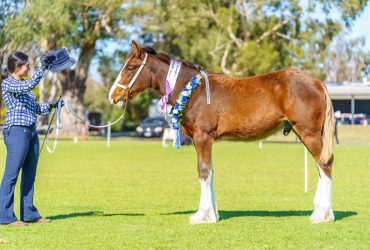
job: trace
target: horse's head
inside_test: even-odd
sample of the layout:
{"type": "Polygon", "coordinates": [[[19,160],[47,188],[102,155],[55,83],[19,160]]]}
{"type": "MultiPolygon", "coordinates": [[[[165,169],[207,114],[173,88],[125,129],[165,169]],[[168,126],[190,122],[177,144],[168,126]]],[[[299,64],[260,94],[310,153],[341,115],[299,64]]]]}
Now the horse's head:
{"type": "Polygon", "coordinates": [[[109,98],[111,102],[115,104],[125,102],[127,97],[127,93],[129,93],[129,97],[133,97],[147,89],[151,85],[151,81],[150,72],[148,68],[145,64],[147,63],[148,55],[135,41],[132,41],[132,46],[131,51],[128,56],[122,69],[112,87],[109,93],[109,98]]]}

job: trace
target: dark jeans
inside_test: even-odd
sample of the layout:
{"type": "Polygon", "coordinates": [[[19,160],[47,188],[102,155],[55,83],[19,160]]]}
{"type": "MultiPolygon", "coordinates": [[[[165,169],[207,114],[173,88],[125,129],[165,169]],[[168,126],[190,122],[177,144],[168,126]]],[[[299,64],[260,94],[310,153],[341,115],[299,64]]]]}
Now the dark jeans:
{"type": "Polygon", "coordinates": [[[20,170],[22,168],[20,207],[20,220],[25,221],[32,221],[42,218],[33,204],[34,184],[39,153],[39,139],[36,131],[35,126],[26,127],[22,126],[13,126],[8,130],[4,130],[4,139],[7,149],[6,165],[0,189],[0,224],[8,224],[17,221],[17,219],[14,213],[14,190],[20,170]]]}

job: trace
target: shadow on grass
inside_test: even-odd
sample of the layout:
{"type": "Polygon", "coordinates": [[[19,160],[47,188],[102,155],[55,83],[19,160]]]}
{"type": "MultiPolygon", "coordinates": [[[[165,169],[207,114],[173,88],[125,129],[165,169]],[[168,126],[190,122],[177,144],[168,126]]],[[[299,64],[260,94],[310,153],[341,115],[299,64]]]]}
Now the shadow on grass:
{"type": "Polygon", "coordinates": [[[144,214],[140,213],[117,213],[107,214],[101,211],[91,211],[87,212],[75,213],[56,215],[46,217],[52,220],[58,220],[71,218],[78,217],[101,217],[120,216],[144,216],[144,214]]]}
{"type": "MultiPolygon", "coordinates": [[[[312,210],[300,210],[296,211],[292,210],[286,211],[262,211],[264,210],[258,211],[235,211],[219,210],[220,221],[221,220],[225,220],[236,217],[277,217],[306,216],[310,216],[312,212],[312,210]]],[[[334,211],[336,221],[355,215],[357,215],[357,212],[351,211],[334,211]]],[[[188,214],[192,214],[196,212],[191,210],[190,210],[188,211],[182,211],[170,213],[165,213],[160,215],[173,215],[188,214]]]]}

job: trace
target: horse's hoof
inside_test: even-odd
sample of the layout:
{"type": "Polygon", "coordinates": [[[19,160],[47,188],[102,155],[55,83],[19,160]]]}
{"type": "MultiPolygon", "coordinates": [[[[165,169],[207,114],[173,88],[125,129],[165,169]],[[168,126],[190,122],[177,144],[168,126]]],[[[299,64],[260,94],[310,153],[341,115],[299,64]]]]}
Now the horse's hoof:
{"type": "Polygon", "coordinates": [[[200,210],[198,210],[195,214],[190,217],[189,222],[189,223],[193,225],[194,224],[214,223],[218,222],[218,218],[215,213],[213,209],[210,209],[206,211],[200,210]]]}
{"type": "Polygon", "coordinates": [[[313,224],[317,224],[325,222],[330,222],[335,220],[334,214],[332,208],[316,208],[310,217],[311,223],[313,224]]]}

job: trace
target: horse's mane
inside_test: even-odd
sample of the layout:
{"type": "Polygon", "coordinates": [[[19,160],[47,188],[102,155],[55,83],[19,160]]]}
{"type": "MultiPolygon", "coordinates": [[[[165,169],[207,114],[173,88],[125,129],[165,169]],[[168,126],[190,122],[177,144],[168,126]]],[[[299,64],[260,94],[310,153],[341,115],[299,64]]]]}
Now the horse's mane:
{"type": "MultiPolygon", "coordinates": [[[[163,52],[157,52],[154,48],[149,46],[144,46],[146,47],[140,47],[147,53],[153,55],[160,60],[168,64],[170,64],[171,59],[168,54],[167,54],[163,52]]],[[[197,70],[198,72],[201,68],[201,66],[187,62],[181,61],[181,63],[185,65],[193,68],[197,70]]]]}

